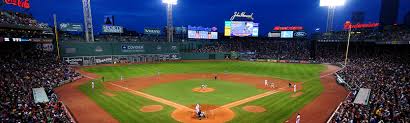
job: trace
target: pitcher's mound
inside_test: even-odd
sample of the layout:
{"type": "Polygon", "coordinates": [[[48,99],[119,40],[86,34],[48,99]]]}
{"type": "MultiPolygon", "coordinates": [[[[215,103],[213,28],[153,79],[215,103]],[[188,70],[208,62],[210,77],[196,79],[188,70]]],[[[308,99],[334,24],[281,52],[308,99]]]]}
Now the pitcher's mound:
{"type": "Polygon", "coordinates": [[[259,113],[264,112],[267,110],[263,107],[259,106],[244,106],[242,109],[248,112],[259,113]]]}
{"type": "Polygon", "coordinates": [[[304,92],[298,92],[296,93],[291,95],[291,97],[298,97],[304,94],[302,93],[304,92]]]}
{"type": "Polygon", "coordinates": [[[215,91],[215,89],[211,88],[195,88],[191,90],[194,92],[207,93],[215,91]]]}
{"type": "Polygon", "coordinates": [[[140,109],[141,112],[157,112],[162,110],[163,108],[163,106],[159,105],[148,105],[150,106],[145,106],[140,109]]]}

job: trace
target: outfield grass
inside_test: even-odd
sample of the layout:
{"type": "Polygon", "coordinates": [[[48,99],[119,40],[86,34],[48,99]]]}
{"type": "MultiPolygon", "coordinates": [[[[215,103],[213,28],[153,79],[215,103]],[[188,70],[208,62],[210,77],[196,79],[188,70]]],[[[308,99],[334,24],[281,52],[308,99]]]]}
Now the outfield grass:
{"type": "MultiPolygon", "coordinates": [[[[323,87],[319,82],[320,71],[324,70],[324,65],[304,64],[290,64],[274,63],[252,62],[193,62],[171,63],[148,64],[144,64],[121,66],[100,66],[92,68],[85,68],[84,70],[98,74],[105,77],[106,80],[111,81],[119,80],[121,76],[127,77],[149,76],[156,75],[159,71],[161,74],[182,73],[223,73],[225,72],[241,74],[248,74],[260,76],[266,76],[301,82],[305,82],[303,85],[303,96],[296,98],[290,98],[291,93],[278,93],[243,105],[257,105],[264,106],[267,110],[267,112],[258,114],[241,111],[242,106],[232,108],[236,115],[232,122],[283,122],[293,114],[315,98],[323,91],[323,87]]],[[[170,107],[165,106],[164,110],[153,115],[152,113],[142,113],[137,110],[133,111],[130,108],[141,106],[141,104],[158,104],[151,101],[125,92],[117,93],[117,96],[113,97],[108,97],[98,92],[90,92],[86,85],[80,88],[85,94],[89,96],[112,115],[120,121],[123,122],[127,121],[144,122],[176,122],[170,117],[170,113],[173,109],[170,107]]],[[[164,91],[163,97],[168,96],[165,94],[179,90],[170,88],[169,91],[164,91]]],[[[183,103],[184,100],[178,99],[182,104],[189,104],[195,99],[186,99],[185,101],[192,101],[183,103]]],[[[151,89],[153,90],[145,89],[149,91],[154,91],[159,94],[160,90],[151,89]]],[[[99,87],[100,91],[105,91],[104,87],[99,87]]],[[[249,93],[242,90],[237,90],[240,92],[249,93]]]]}
{"type": "Polygon", "coordinates": [[[188,106],[196,104],[205,104],[221,106],[222,105],[259,94],[267,91],[262,89],[257,89],[256,87],[246,84],[230,82],[227,82],[219,80],[212,80],[194,79],[192,80],[188,80],[162,84],[153,86],[142,90],[143,92],[175,102],[181,104],[188,106]],[[208,87],[216,89],[214,92],[208,93],[196,93],[192,92],[192,89],[200,86],[202,82],[206,82],[208,87]]]}
{"type": "Polygon", "coordinates": [[[170,117],[171,112],[175,110],[175,108],[147,99],[142,97],[136,96],[130,93],[124,92],[120,92],[112,91],[105,89],[103,85],[99,82],[96,82],[94,90],[93,88],[92,90],[90,84],[85,84],[80,86],[79,89],[97,103],[101,107],[110,114],[121,123],[134,123],[145,122],[143,123],[152,122],[157,122],[170,123],[177,122],[170,117]],[[162,111],[150,113],[140,112],[140,108],[149,105],[161,105],[164,107],[162,111]],[[106,91],[116,95],[111,97],[102,93],[106,91]]]}

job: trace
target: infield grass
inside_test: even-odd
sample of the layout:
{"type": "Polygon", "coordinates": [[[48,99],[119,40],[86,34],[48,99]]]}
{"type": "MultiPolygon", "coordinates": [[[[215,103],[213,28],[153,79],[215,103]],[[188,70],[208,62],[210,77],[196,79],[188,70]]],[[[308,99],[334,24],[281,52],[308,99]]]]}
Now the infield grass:
{"type": "MultiPolygon", "coordinates": [[[[294,113],[310,102],[324,90],[319,80],[320,72],[326,68],[322,65],[310,64],[288,64],[276,63],[254,62],[235,62],[220,61],[208,62],[204,62],[189,62],[169,63],[147,64],[141,64],[121,66],[99,66],[91,68],[84,68],[84,70],[104,76],[107,81],[114,81],[119,80],[122,75],[126,78],[133,77],[157,75],[159,71],[162,74],[189,73],[225,73],[246,74],[260,76],[266,76],[299,82],[303,82],[303,95],[297,98],[291,98],[288,92],[277,93],[243,105],[255,105],[264,106],[267,110],[266,112],[257,114],[243,111],[241,106],[232,108],[236,115],[232,122],[251,122],[255,123],[272,122],[278,123],[283,122],[287,119],[294,113]]],[[[157,103],[134,95],[126,92],[121,92],[114,97],[108,97],[99,92],[92,92],[88,89],[89,85],[83,85],[80,89],[100,106],[120,121],[123,122],[131,121],[138,122],[175,122],[170,115],[173,109],[166,106],[164,110],[160,112],[156,112],[154,117],[152,113],[143,113],[129,108],[137,107],[136,109],[144,103],[149,104],[157,104],[157,103]]],[[[144,90],[149,93],[157,93],[167,99],[173,100],[181,104],[187,104],[196,103],[196,97],[189,97],[185,99],[178,97],[174,98],[168,93],[181,94],[183,92],[175,88],[170,88],[162,93],[154,87],[149,87],[144,90]],[[174,91],[179,91],[181,92],[172,92],[174,91]]],[[[238,93],[244,93],[256,95],[259,91],[251,92],[238,89],[231,91],[238,93]]],[[[232,100],[222,99],[211,102],[215,104],[221,104],[232,100]]],[[[219,98],[218,95],[208,96],[205,97],[210,99],[219,98]]],[[[157,88],[167,88],[161,83],[157,88]]],[[[100,87],[101,91],[105,91],[104,87],[100,87]]],[[[189,85],[185,88],[192,88],[189,85]]],[[[223,90],[218,87],[217,90],[223,90]]]]}
{"type": "Polygon", "coordinates": [[[144,92],[156,96],[181,104],[188,106],[196,104],[204,104],[220,106],[222,105],[259,94],[267,91],[262,89],[258,89],[251,85],[239,83],[220,81],[222,80],[212,80],[194,79],[192,80],[188,80],[162,84],[153,86],[142,90],[144,92]],[[213,92],[205,93],[192,92],[192,89],[200,86],[204,82],[209,86],[207,87],[217,89],[213,92]]]}

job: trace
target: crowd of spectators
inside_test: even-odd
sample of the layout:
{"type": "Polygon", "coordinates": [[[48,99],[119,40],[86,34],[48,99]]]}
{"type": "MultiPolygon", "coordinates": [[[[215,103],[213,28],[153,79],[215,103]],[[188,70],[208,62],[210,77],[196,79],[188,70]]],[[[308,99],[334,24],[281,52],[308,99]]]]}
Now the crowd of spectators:
{"type": "MultiPolygon", "coordinates": [[[[410,41],[410,33],[409,29],[396,29],[398,30],[390,31],[386,30],[382,31],[374,30],[368,30],[352,31],[350,40],[354,42],[367,41],[410,41]]],[[[319,37],[320,40],[337,41],[346,41],[348,37],[348,31],[338,31],[340,32],[324,33],[319,37]]]]}
{"type": "Polygon", "coordinates": [[[216,41],[191,51],[189,52],[234,52],[247,53],[252,52],[251,58],[256,59],[274,59],[297,60],[306,60],[310,59],[310,53],[309,49],[310,43],[308,40],[302,40],[269,40],[247,41],[216,41]]]}
{"type": "MultiPolygon", "coordinates": [[[[351,51],[349,61],[346,67],[337,73],[348,83],[351,92],[347,99],[343,103],[331,121],[338,123],[407,123],[410,119],[410,75],[409,50],[405,50],[406,47],[379,47],[370,45],[368,46],[353,46],[361,48],[361,49],[351,51]],[[359,104],[355,104],[354,101],[360,88],[364,88],[371,89],[371,91],[367,105],[359,104]]],[[[335,63],[342,63],[344,59],[344,44],[339,47],[334,44],[326,45],[325,43],[318,46],[318,56],[322,62],[335,63]]]]}
{"type": "Polygon", "coordinates": [[[55,55],[49,52],[38,50],[32,44],[9,43],[0,45],[1,49],[0,64],[0,122],[5,123],[35,123],[39,122],[46,123],[44,122],[52,123],[67,123],[73,120],[69,118],[67,113],[64,109],[62,103],[58,101],[58,96],[53,91],[54,88],[79,77],[79,74],[65,64],[57,60],[55,55]],[[35,103],[32,90],[34,88],[44,88],[50,101],[42,103],[35,103]]]}
{"type": "Polygon", "coordinates": [[[3,24],[17,26],[25,26],[37,28],[42,29],[52,29],[46,24],[40,23],[36,20],[30,15],[22,13],[10,11],[0,11],[0,24],[3,24]]]}

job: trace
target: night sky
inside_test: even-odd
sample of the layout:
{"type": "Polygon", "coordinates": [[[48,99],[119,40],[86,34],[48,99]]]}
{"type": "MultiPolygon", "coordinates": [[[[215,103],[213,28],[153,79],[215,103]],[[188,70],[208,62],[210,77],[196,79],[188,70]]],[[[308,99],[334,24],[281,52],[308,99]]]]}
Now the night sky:
{"type": "MultiPolygon", "coordinates": [[[[234,11],[242,11],[250,13],[254,13],[255,22],[260,23],[260,35],[265,35],[275,26],[295,26],[297,25],[304,26],[307,32],[312,32],[317,28],[321,28],[321,32],[325,30],[327,11],[327,7],[319,7],[319,0],[179,0],[178,5],[174,6],[174,26],[186,26],[188,25],[209,27],[214,26],[218,27],[218,32],[223,32],[224,22],[232,16],[234,11]]],[[[96,33],[100,32],[104,19],[104,15],[111,15],[115,16],[116,25],[123,26],[131,30],[142,32],[144,27],[163,28],[166,24],[166,5],[162,4],[162,0],[91,0],[94,27],[96,33]]],[[[52,13],[57,14],[59,22],[83,23],[83,16],[81,0],[30,0],[32,8],[29,11],[34,17],[43,22],[52,23],[52,13]]],[[[346,6],[338,7],[336,11],[335,23],[335,27],[338,31],[343,27],[343,23],[351,18],[352,11],[365,11],[365,22],[378,22],[381,0],[347,0],[346,6]]],[[[403,22],[404,15],[410,10],[410,0],[401,0],[401,5],[399,9],[399,23],[403,22]]]]}

